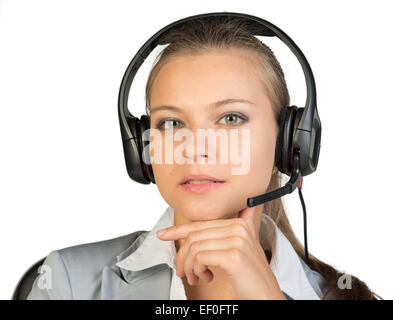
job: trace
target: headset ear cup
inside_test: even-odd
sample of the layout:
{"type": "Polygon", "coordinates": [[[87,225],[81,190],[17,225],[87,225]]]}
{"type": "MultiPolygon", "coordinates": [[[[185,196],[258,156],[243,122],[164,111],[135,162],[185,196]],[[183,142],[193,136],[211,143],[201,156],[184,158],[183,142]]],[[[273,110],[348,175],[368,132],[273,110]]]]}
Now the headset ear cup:
{"type": "Polygon", "coordinates": [[[126,119],[128,127],[131,133],[132,138],[121,141],[123,142],[123,148],[126,165],[127,171],[129,176],[132,180],[143,184],[147,184],[150,182],[146,180],[146,178],[141,167],[140,148],[138,139],[139,125],[139,119],[135,117],[127,117],[126,119]]]}
{"type": "Polygon", "coordinates": [[[279,171],[280,172],[284,173],[282,162],[282,155],[283,141],[284,122],[286,117],[287,107],[285,107],[281,109],[280,114],[278,120],[278,133],[276,141],[275,156],[275,165],[279,171]]]}
{"type": "Polygon", "coordinates": [[[276,165],[280,172],[284,173],[289,176],[291,175],[293,163],[292,156],[292,144],[294,125],[298,108],[295,106],[290,106],[282,109],[280,115],[279,119],[279,123],[280,129],[277,141],[276,150],[277,152],[276,165]]]}
{"type": "MultiPolygon", "coordinates": [[[[150,143],[149,138],[150,140],[150,134],[145,137],[145,139],[141,139],[143,138],[142,134],[146,130],[150,129],[150,117],[146,115],[142,115],[141,118],[141,122],[140,129],[141,127],[140,140],[140,145],[142,146],[141,153],[141,157],[143,152],[144,153],[144,157],[149,163],[151,162],[150,157],[150,149],[149,145],[150,143]]],[[[142,161],[141,165],[143,170],[146,174],[150,181],[155,184],[154,174],[153,172],[152,165],[150,164],[145,163],[142,157],[142,161]]]]}

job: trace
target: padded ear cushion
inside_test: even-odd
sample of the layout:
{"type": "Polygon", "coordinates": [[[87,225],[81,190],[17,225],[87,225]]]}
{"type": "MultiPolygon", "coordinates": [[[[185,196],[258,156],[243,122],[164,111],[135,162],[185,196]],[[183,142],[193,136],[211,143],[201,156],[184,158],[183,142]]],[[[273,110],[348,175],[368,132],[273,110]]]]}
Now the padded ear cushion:
{"type": "Polygon", "coordinates": [[[292,169],[293,163],[292,154],[292,143],[294,124],[296,118],[296,114],[298,109],[296,106],[290,106],[282,109],[280,113],[279,122],[279,134],[277,139],[276,150],[276,165],[280,172],[284,173],[290,177],[292,169]]]}
{"type": "Polygon", "coordinates": [[[292,142],[294,134],[294,126],[297,112],[298,108],[296,106],[292,106],[288,108],[287,117],[285,121],[285,127],[283,137],[283,147],[282,151],[283,153],[284,169],[289,177],[292,173],[293,163],[293,149],[292,142]]]}
{"type": "Polygon", "coordinates": [[[275,165],[280,172],[284,173],[283,169],[282,158],[282,147],[283,141],[284,124],[285,118],[286,120],[287,107],[283,107],[285,108],[282,108],[278,119],[278,134],[276,142],[275,157],[275,165]]]}
{"type": "MultiPolygon", "coordinates": [[[[143,151],[145,155],[144,158],[146,158],[150,163],[150,150],[149,146],[150,142],[149,140],[151,135],[147,135],[144,140],[143,138],[142,140],[142,135],[144,131],[150,129],[150,117],[146,115],[142,115],[140,121],[140,129],[141,131],[139,136],[140,138],[141,153],[140,153],[142,158],[142,153],[143,151]]],[[[142,164],[141,162],[142,169],[146,175],[152,183],[156,183],[155,182],[154,176],[151,164],[147,164],[143,161],[143,157],[142,160],[142,164]]]]}
{"type": "Polygon", "coordinates": [[[141,167],[140,148],[138,140],[139,130],[139,119],[136,117],[126,117],[127,124],[131,133],[132,139],[123,140],[123,147],[125,160],[128,174],[131,179],[139,183],[146,184],[150,183],[146,178],[143,172],[141,167]]]}

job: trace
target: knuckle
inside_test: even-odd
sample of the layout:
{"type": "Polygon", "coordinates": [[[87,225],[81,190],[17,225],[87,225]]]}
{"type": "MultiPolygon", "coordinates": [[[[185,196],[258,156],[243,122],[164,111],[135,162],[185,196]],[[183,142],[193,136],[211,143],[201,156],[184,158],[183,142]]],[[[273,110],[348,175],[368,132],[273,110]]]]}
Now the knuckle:
{"type": "Polygon", "coordinates": [[[234,249],[230,249],[228,253],[229,255],[230,263],[234,265],[239,263],[241,260],[241,251],[236,248],[232,248],[234,249]]]}
{"type": "Polygon", "coordinates": [[[192,243],[191,243],[189,248],[190,252],[194,253],[195,252],[198,250],[199,244],[198,242],[194,242],[192,243]]]}
{"type": "Polygon", "coordinates": [[[244,225],[245,223],[244,219],[240,218],[236,218],[235,221],[237,224],[244,225]]]}
{"type": "Polygon", "coordinates": [[[190,232],[187,236],[185,242],[190,245],[193,241],[194,243],[195,236],[195,232],[190,232]]]}
{"type": "Polygon", "coordinates": [[[241,220],[243,219],[239,218],[235,218],[234,221],[234,226],[237,228],[242,225],[242,221],[241,220]]]}
{"type": "Polygon", "coordinates": [[[198,254],[197,252],[194,258],[195,262],[199,264],[201,263],[201,259],[203,258],[202,256],[202,252],[198,252],[198,254]]]}
{"type": "Polygon", "coordinates": [[[245,239],[243,237],[239,236],[234,236],[232,242],[233,240],[233,243],[235,247],[240,249],[244,248],[245,244],[245,239]]]}
{"type": "Polygon", "coordinates": [[[243,223],[239,223],[236,225],[236,229],[238,233],[238,234],[244,237],[248,236],[247,235],[247,229],[245,224],[243,223]]]}

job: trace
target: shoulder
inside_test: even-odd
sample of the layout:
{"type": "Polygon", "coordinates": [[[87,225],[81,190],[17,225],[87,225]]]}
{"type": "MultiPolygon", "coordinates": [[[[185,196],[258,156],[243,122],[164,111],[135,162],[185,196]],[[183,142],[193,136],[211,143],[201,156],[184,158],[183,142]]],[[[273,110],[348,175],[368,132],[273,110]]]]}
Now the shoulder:
{"type": "Polygon", "coordinates": [[[94,267],[98,267],[106,265],[116,260],[116,256],[130,246],[141,233],[146,232],[142,230],[139,230],[126,235],[105,240],[81,244],[55,250],[56,253],[61,257],[65,264],[76,266],[80,265],[84,266],[88,265],[94,267]]]}
{"type": "Polygon", "coordinates": [[[35,280],[27,299],[76,299],[74,292],[82,293],[86,296],[93,296],[101,280],[101,274],[104,267],[117,262],[116,257],[123,251],[130,247],[137,238],[146,231],[142,230],[138,230],[129,234],[114,238],[71,246],[51,251],[46,257],[40,269],[39,274],[35,280]]]}

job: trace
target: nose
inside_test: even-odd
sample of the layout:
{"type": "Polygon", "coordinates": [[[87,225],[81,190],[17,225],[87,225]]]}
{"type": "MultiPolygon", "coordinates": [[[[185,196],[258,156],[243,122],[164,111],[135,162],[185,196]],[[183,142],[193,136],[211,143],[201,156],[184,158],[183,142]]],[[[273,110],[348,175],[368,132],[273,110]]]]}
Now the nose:
{"type": "Polygon", "coordinates": [[[189,135],[185,143],[186,144],[182,154],[188,163],[197,163],[206,164],[210,162],[215,163],[217,152],[217,146],[215,134],[214,129],[208,126],[200,126],[189,129],[189,135]],[[214,138],[215,143],[212,142],[214,138]]]}

